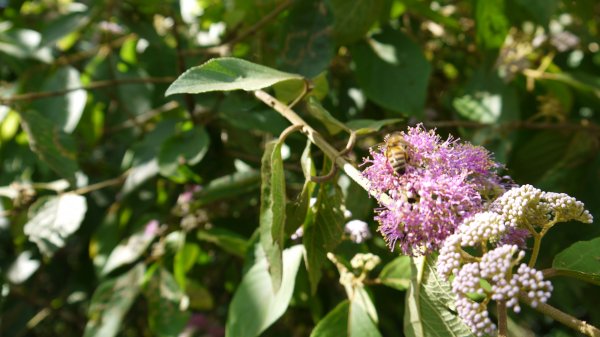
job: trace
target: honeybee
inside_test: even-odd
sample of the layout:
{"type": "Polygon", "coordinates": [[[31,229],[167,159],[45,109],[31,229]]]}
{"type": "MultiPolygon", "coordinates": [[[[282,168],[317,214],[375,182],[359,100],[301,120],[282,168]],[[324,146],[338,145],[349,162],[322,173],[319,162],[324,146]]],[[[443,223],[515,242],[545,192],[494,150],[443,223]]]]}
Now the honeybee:
{"type": "Polygon", "coordinates": [[[404,174],[408,158],[406,151],[406,146],[408,145],[406,141],[400,132],[394,132],[386,137],[385,142],[386,146],[385,155],[389,163],[397,175],[401,175],[404,174]]]}

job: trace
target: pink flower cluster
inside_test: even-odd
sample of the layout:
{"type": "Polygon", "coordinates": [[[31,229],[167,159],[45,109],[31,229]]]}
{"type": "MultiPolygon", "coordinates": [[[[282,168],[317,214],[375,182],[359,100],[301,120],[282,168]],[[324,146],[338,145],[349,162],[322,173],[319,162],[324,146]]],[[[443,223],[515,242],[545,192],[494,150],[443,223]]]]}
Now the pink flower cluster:
{"type": "Polygon", "coordinates": [[[392,251],[397,245],[404,254],[415,255],[426,254],[438,248],[444,240],[453,233],[463,220],[484,209],[486,202],[505,191],[495,170],[499,165],[493,161],[489,152],[482,148],[450,138],[444,141],[433,130],[427,131],[420,125],[402,133],[407,144],[405,148],[407,159],[406,168],[402,174],[395,173],[386,156],[386,145],[370,152],[370,157],[365,159],[364,164],[370,165],[364,169],[363,174],[371,183],[371,189],[381,196],[385,193],[392,199],[392,203],[384,204],[381,197],[376,197],[381,207],[376,210],[376,219],[380,224],[379,229],[392,251]]]}

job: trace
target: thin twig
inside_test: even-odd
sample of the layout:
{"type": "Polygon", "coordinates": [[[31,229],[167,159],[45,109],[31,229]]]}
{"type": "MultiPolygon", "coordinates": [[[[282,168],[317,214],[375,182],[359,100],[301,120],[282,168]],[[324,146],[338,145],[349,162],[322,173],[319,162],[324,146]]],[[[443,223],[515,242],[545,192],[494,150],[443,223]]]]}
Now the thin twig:
{"type": "Polygon", "coordinates": [[[504,301],[496,301],[497,307],[498,329],[498,337],[507,337],[508,335],[507,315],[507,311],[506,302],[504,301]]]}
{"type": "Polygon", "coordinates": [[[90,192],[98,190],[106,187],[118,185],[122,184],[125,180],[129,172],[130,171],[125,171],[121,176],[86,186],[73,190],[72,193],[79,194],[86,194],[90,192]]]}
{"type": "Polygon", "coordinates": [[[268,14],[264,16],[252,26],[230,39],[218,45],[194,49],[185,51],[183,55],[192,56],[200,54],[214,54],[222,56],[229,55],[231,50],[237,43],[254,34],[264,27],[279,15],[283,11],[293,4],[294,0],[287,0],[282,2],[268,14]]]}
{"type": "Polygon", "coordinates": [[[585,335],[593,337],[600,337],[600,330],[584,321],[579,320],[573,316],[569,315],[550,305],[545,303],[538,302],[535,307],[532,306],[532,302],[530,298],[525,294],[521,294],[519,297],[520,301],[526,303],[531,306],[538,311],[573,329],[585,335]]]}
{"type": "Polygon", "coordinates": [[[84,86],[70,88],[61,90],[40,92],[33,92],[11,96],[6,98],[0,98],[0,104],[11,104],[20,101],[28,101],[64,95],[70,92],[80,90],[90,90],[114,86],[117,85],[133,84],[154,83],[170,83],[176,79],[173,77],[144,77],[142,78],[128,78],[109,80],[96,81],[84,86]]]}
{"type": "Polygon", "coordinates": [[[340,168],[352,179],[373,196],[378,198],[385,205],[391,205],[392,201],[386,194],[380,195],[371,189],[369,180],[364,177],[357,168],[340,155],[340,152],[331,145],[315,130],[311,127],[297,114],[293,110],[264,91],[258,90],[253,93],[257,98],[278,112],[287,119],[294,125],[302,125],[302,131],[312,143],[318,147],[340,168]]]}

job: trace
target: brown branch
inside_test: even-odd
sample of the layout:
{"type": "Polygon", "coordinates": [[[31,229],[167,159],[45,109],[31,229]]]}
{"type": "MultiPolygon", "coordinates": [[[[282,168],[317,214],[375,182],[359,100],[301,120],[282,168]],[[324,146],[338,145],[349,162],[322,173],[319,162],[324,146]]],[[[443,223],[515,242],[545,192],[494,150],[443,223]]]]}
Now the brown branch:
{"type": "Polygon", "coordinates": [[[237,43],[254,34],[272,21],[282,12],[292,5],[294,1],[292,0],[287,0],[282,2],[268,14],[263,17],[253,25],[227,41],[215,46],[209,46],[185,51],[183,55],[189,56],[193,56],[201,54],[214,54],[222,56],[229,55],[231,50],[237,43]]]}
{"type": "Polygon", "coordinates": [[[130,78],[96,81],[84,86],[53,91],[37,92],[33,92],[11,96],[4,98],[0,98],[0,104],[6,104],[4,105],[12,104],[19,101],[28,101],[64,95],[70,92],[80,90],[91,90],[115,86],[116,85],[134,84],[153,83],[170,83],[174,81],[175,77],[146,77],[144,78],[130,78]]]}
{"type": "Polygon", "coordinates": [[[498,301],[496,302],[497,306],[498,328],[498,337],[508,337],[507,312],[506,302],[504,301],[498,301]]]}
{"type": "Polygon", "coordinates": [[[130,171],[126,171],[120,176],[107,180],[73,190],[72,193],[79,194],[81,195],[107,187],[118,185],[122,184],[125,180],[130,171]]]}

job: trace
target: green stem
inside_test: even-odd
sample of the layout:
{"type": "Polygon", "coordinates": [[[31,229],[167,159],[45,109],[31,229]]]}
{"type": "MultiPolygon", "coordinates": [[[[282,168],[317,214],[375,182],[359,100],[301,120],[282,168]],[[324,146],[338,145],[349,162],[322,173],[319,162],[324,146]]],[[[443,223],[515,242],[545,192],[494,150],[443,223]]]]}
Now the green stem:
{"type": "Polygon", "coordinates": [[[311,142],[321,149],[328,157],[352,179],[364,189],[379,200],[384,206],[388,206],[392,204],[392,199],[385,194],[379,194],[371,189],[369,180],[362,176],[361,172],[353,165],[341,156],[340,152],[326,141],[318,132],[311,127],[297,114],[293,110],[264,91],[258,90],[253,93],[257,98],[278,112],[284,117],[289,120],[292,124],[301,126],[303,132],[311,142]]]}
{"type": "MultiPolygon", "coordinates": [[[[537,306],[533,307],[535,309],[540,312],[573,329],[585,335],[592,337],[600,337],[600,330],[594,326],[587,323],[587,322],[579,320],[574,317],[563,312],[552,306],[545,303],[539,303],[538,301],[537,306]]],[[[532,302],[526,295],[522,294],[519,297],[520,301],[524,302],[531,306],[532,302]]]]}

